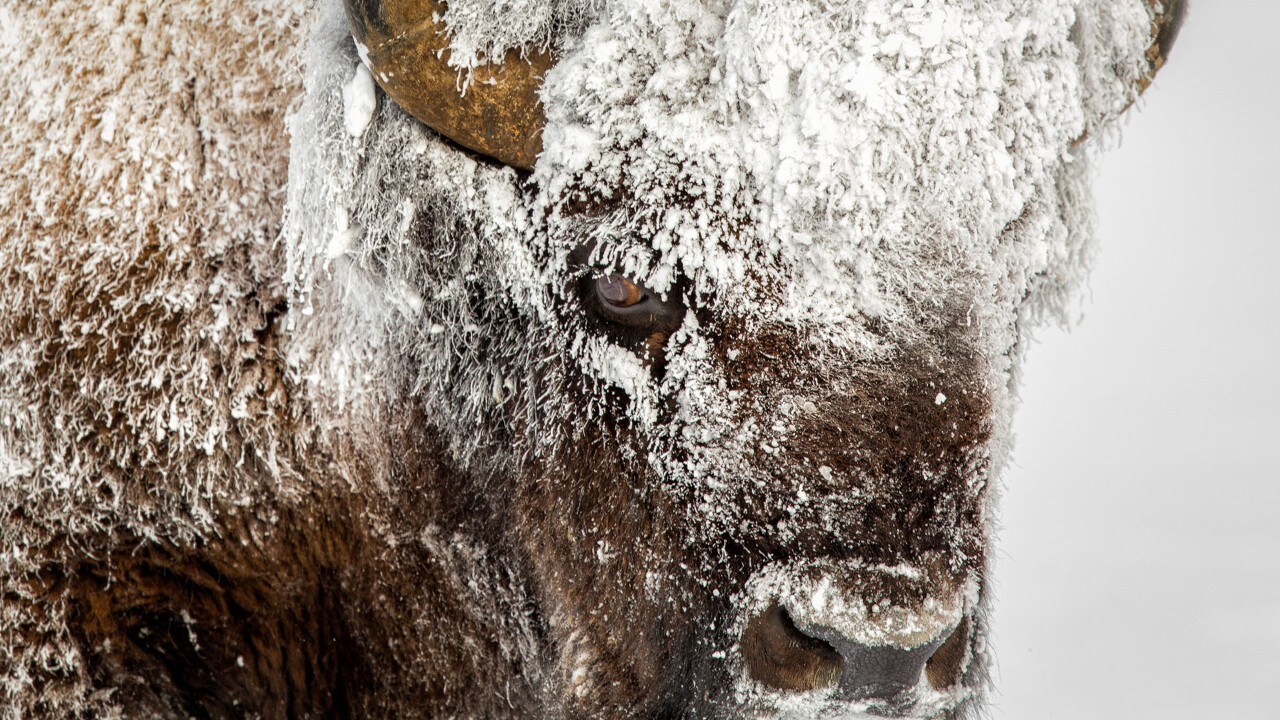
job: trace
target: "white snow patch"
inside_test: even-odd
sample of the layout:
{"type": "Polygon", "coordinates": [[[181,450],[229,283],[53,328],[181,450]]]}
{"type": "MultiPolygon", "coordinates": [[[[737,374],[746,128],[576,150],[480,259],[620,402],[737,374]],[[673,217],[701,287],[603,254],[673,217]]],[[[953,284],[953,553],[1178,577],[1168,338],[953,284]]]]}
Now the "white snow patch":
{"type": "MultiPolygon", "coordinates": [[[[857,564],[846,564],[839,567],[821,561],[799,565],[772,565],[752,577],[745,592],[744,613],[748,615],[760,612],[775,602],[785,607],[800,630],[816,627],[829,628],[852,641],[867,646],[912,649],[933,641],[960,623],[970,593],[967,588],[962,588],[946,597],[928,597],[917,607],[871,603],[840,590],[832,578],[846,577],[857,564]]],[[[922,576],[917,568],[894,566],[868,569],[909,579],[917,579],[922,576]]]]}
{"type": "Polygon", "coordinates": [[[372,64],[369,55],[367,47],[356,40],[355,45],[361,64],[368,68],[372,69],[372,64]]]}
{"type": "Polygon", "coordinates": [[[349,135],[354,138],[361,138],[372,119],[376,106],[376,97],[374,81],[368,66],[362,62],[356,66],[354,74],[348,84],[344,87],[342,95],[344,106],[344,126],[349,135]]]}
{"type": "Polygon", "coordinates": [[[359,226],[350,224],[349,214],[345,208],[340,207],[335,210],[334,221],[334,229],[326,246],[324,256],[331,260],[344,256],[351,249],[360,236],[361,230],[359,226]]]}
{"type": "Polygon", "coordinates": [[[0,8],[0,50],[7,52],[18,48],[20,44],[20,39],[24,30],[19,24],[17,20],[11,12],[6,8],[0,8]]]}

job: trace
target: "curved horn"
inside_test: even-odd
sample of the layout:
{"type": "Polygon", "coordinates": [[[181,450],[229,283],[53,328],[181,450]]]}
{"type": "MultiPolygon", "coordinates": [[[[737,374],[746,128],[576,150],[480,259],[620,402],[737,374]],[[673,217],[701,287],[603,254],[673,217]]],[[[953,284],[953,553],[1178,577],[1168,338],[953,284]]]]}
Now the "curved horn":
{"type": "Polygon", "coordinates": [[[375,80],[396,103],[426,125],[464,147],[517,168],[531,169],[541,148],[541,133],[545,120],[537,95],[542,76],[552,63],[548,53],[532,52],[523,58],[517,50],[509,50],[501,62],[476,67],[464,93],[459,84],[459,70],[449,64],[449,38],[441,21],[444,5],[436,0],[344,0],[348,21],[355,39],[364,49],[375,80]]]}
{"type": "Polygon", "coordinates": [[[1151,34],[1154,40],[1146,55],[1151,68],[1139,81],[1139,93],[1143,92],[1150,86],[1156,74],[1164,66],[1186,14],[1187,0],[1146,0],[1154,11],[1151,34]]]}

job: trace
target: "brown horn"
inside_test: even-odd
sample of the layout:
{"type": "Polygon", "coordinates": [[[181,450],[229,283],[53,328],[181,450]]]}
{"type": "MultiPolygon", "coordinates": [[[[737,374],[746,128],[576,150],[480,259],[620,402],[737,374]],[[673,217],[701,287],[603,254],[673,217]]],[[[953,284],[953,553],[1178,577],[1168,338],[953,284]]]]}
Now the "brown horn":
{"type": "Polygon", "coordinates": [[[1155,12],[1152,23],[1151,35],[1154,41],[1147,51],[1146,56],[1149,62],[1149,70],[1139,81],[1139,93],[1144,92],[1150,86],[1156,74],[1165,64],[1185,17],[1188,0],[1146,0],[1155,12]]]}
{"type": "Polygon", "coordinates": [[[541,149],[541,133],[545,120],[537,94],[543,75],[552,65],[549,53],[509,50],[501,61],[474,68],[464,93],[459,70],[449,64],[449,38],[441,20],[445,6],[436,0],[343,0],[354,39],[363,46],[375,80],[391,99],[424,124],[464,147],[517,168],[531,170],[541,149]]]}

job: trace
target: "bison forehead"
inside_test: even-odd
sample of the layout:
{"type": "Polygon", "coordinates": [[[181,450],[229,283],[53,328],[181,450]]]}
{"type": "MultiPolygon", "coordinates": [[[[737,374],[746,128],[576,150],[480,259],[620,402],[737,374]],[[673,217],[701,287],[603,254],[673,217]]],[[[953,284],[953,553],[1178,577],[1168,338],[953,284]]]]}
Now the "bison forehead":
{"type": "MultiPolygon", "coordinates": [[[[1046,258],[1060,257],[1068,235],[1059,205],[1059,177],[1068,147],[1087,127],[1070,3],[922,3],[913,6],[876,0],[818,4],[801,0],[760,0],[705,4],[640,0],[607,6],[603,20],[591,28],[547,76],[543,96],[548,118],[543,152],[535,176],[549,203],[621,196],[626,209],[614,230],[620,262],[660,290],[682,274],[737,313],[772,313],[777,321],[843,324],[851,314],[899,319],[945,295],[989,296],[991,282],[1043,272],[1046,258]],[[1000,252],[1011,222],[1026,221],[1016,252],[1000,252]],[[779,302],[761,304],[759,283],[767,282],[779,302]]],[[[1145,22],[1143,9],[1135,7],[1134,20],[1145,22]]]]}
{"type": "MultiPolygon", "coordinates": [[[[536,399],[559,395],[543,360],[558,355],[564,367],[625,391],[634,417],[663,432],[684,432],[662,415],[672,398],[712,397],[726,365],[725,327],[748,340],[771,328],[819,340],[805,361],[814,378],[861,372],[908,347],[945,346],[949,324],[968,327],[983,387],[1000,387],[1023,319],[1038,310],[1056,308],[1087,266],[1090,214],[1085,155],[1070,143],[1124,107],[1132,79],[1144,69],[1150,17],[1144,6],[1093,2],[924,2],[909,7],[884,0],[818,4],[787,0],[705,3],[621,0],[601,4],[593,25],[566,40],[541,92],[549,123],[533,181],[460,154],[391,106],[353,143],[341,126],[338,94],[309,93],[295,123],[297,172],[289,192],[290,281],[304,294],[326,265],[345,269],[378,322],[360,322],[356,333],[392,357],[376,360],[408,378],[441,428],[471,428],[456,438],[461,458],[494,444],[507,417],[523,413],[534,437],[555,438],[568,423],[536,399]],[[659,291],[679,289],[694,312],[668,346],[669,368],[661,383],[636,353],[556,320],[583,310],[566,288],[570,257],[587,238],[598,247],[595,260],[659,291]]],[[[348,83],[356,58],[335,41],[313,43],[308,73],[316,88],[348,83]]],[[[459,23],[455,52],[503,41],[476,24],[459,23]]],[[[729,403],[698,414],[695,425],[738,415],[743,407],[729,403]]],[[[367,383],[365,366],[335,367],[349,385],[367,383]]],[[[1006,402],[993,394],[990,405],[1002,419],[1006,402]]],[[[477,0],[458,0],[449,12],[461,12],[477,0]]],[[[334,17],[332,32],[346,37],[345,23],[334,17]]]]}

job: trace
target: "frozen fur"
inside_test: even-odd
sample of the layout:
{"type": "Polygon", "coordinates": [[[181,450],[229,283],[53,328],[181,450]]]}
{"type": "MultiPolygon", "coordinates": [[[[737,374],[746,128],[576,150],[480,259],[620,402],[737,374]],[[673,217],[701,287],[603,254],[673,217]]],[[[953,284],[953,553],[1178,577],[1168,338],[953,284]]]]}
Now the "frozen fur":
{"type": "Polygon", "coordinates": [[[1017,365],[1031,326],[1068,313],[1091,259],[1090,152],[1147,75],[1153,12],[1146,2],[1101,0],[708,0],[454,0],[444,14],[459,72],[511,49],[549,48],[559,58],[543,85],[544,151],[530,176],[473,157],[417,123],[369,85],[338,1],[292,6],[248,0],[155,4],[57,1],[0,7],[0,106],[6,131],[0,163],[0,717],[848,717],[860,709],[823,690],[791,697],[749,680],[737,642],[748,617],[774,601],[873,633],[861,620],[879,602],[910,618],[937,606],[966,617],[962,666],[954,683],[907,708],[914,717],[956,717],[979,707],[985,686],[988,554],[996,480],[1008,454],[1017,365]],[[583,302],[583,278],[616,271],[689,308],[678,331],[658,339],[621,336],[593,320],[583,302]],[[835,598],[813,611],[814,586],[835,598]]]}

